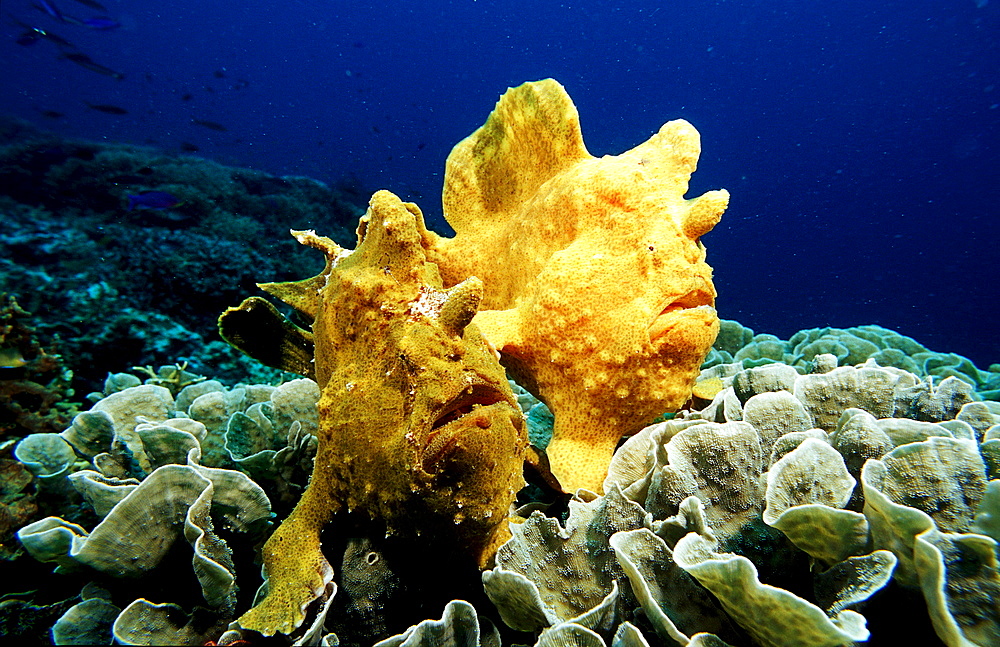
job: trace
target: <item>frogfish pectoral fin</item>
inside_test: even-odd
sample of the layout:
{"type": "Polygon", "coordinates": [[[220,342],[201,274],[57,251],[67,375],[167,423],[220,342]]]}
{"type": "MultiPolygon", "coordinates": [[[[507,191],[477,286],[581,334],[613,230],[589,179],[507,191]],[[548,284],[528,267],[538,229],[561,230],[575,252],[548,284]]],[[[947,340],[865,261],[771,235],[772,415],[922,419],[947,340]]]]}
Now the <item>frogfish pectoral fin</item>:
{"type": "Polygon", "coordinates": [[[315,373],[313,359],[314,347],[312,334],[293,324],[265,299],[258,297],[249,297],[238,306],[229,308],[220,316],[218,324],[220,336],[231,345],[253,358],[270,367],[315,379],[315,373]]]}

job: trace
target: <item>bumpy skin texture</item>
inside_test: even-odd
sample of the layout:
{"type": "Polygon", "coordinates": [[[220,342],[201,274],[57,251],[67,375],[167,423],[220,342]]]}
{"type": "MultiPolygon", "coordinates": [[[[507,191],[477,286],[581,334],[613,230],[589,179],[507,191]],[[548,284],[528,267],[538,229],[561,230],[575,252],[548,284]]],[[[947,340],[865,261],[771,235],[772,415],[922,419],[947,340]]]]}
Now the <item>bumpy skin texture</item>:
{"type": "Polygon", "coordinates": [[[504,363],[522,384],[545,402],[555,414],[555,432],[547,451],[552,469],[566,492],[582,487],[599,492],[614,448],[621,435],[636,432],[661,413],[678,409],[688,398],[702,362],[717,335],[719,323],[714,307],[715,291],[700,237],[715,227],[728,203],[727,191],[712,191],[688,201],[683,197],[700,153],[699,134],[683,120],[669,122],[646,142],[618,156],[592,157],[584,147],[577,111],[562,86],[550,79],[526,84],[505,92],[484,126],[454,148],[447,162],[443,202],[445,217],[457,233],[451,240],[428,235],[429,258],[439,265],[446,285],[454,285],[473,275],[483,280],[487,292],[475,322],[502,354],[504,363]]]}
{"type": "Polygon", "coordinates": [[[239,619],[240,626],[268,635],[293,632],[304,620],[306,608],[321,595],[334,573],[320,549],[320,531],[340,509],[365,513],[385,524],[389,532],[452,541],[482,566],[510,534],[504,519],[517,491],[523,486],[522,466],[527,440],[522,416],[495,353],[471,322],[482,295],[482,283],[473,278],[444,291],[436,266],[426,260],[421,243],[426,234],[419,209],[382,190],[373,196],[368,213],[360,222],[358,248],[349,254],[330,240],[308,232],[294,232],[301,243],[318,248],[327,255],[327,269],[318,277],[297,283],[261,286],[314,319],[315,375],[320,386],[318,448],[311,483],[295,509],[266,543],[262,554],[269,583],[269,596],[239,619]]]}

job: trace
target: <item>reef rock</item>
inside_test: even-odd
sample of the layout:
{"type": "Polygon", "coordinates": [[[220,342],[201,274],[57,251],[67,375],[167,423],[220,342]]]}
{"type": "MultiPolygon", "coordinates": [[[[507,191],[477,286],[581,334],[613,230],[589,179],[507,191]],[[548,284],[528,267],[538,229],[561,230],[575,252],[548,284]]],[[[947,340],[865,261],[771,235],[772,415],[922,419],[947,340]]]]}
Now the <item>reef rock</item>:
{"type": "Polygon", "coordinates": [[[311,232],[294,232],[299,241],[322,251],[328,259],[322,274],[302,282],[261,285],[313,321],[311,332],[295,327],[262,299],[252,298],[221,316],[220,329],[225,339],[262,361],[307,374],[314,373],[320,387],[318,448],[311,482],[295,509],[266,543],[263,554],[268,583],[268,596],[238,620],[243,627],[266,634],[291,633],[305,621],[307,607],[321,597],[334,572],[320,549],[320,532],[339,510],[364,515],[385,525],[386,532],[430,536],[436,543],[450,543],[481,566],[510,535],[504,519],[523,481],[521,473],[527,440],[523,417],[495,353],[471,322],[482,296],[482,283],[474,278],[444,290],[437,267],[427,259],[422,243],[427,235],[420,212],[387,191],[376,192],[358,228],[358,246],[352,253],[311,232]]]}
{"type": "Polygon", "coordinates": [[[622,435],[636,432],[663,412],[676,410],[688,400],[700,366],[715,339],[719,324],[713,305],[716,294],[700,237],[716,225],[728,203],[727,191],[711,191],[691,200],[683,198],[700,153],[699,134],[684,120],[670,121],[646,142],[618,156],[592,157],[584,147],[577,110],[561,85],[548,78],[507,90],[483,127],[455,147],[447,161],[443,199],[444,215],[457,233],[451,240],[430,235],[430,258],[440,266],[446,287],[476,276],[485,283],[485,297],[475,322],[503,356],[503,363],[525,387],[546,403],[555,415],[554,436],[547,450],[552,470],[566,492],[584,488],[599,492],[614,448],[622,435]]]}

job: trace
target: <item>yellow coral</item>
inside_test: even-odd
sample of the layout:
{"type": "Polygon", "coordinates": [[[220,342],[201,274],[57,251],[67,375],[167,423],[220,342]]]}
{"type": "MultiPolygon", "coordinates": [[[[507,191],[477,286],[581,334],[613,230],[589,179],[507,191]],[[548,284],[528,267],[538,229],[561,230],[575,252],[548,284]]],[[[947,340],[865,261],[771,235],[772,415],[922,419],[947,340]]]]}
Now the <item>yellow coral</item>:
{"type": "Polygon", "coordinates": [[[487,292],[475,322],[504,356],[503,363],[529,389],[549,405],[555,416],[554,436],[547,450],[553,472],[567,492],[582,487],[600,492],[610,458],[621,435],[633,433],[662,412],[679,408],[688,398],[700,366],[720,327],[714,308],[715,291],[700,236],[712,229],[728,204],[728,193],[720,189],[689,200],[683,198],[700,153],[699,133],[685,120],[670,121],[646,142],[618,156],[592,157],[584,147],[577,111],[562,86],[550,78],[507,90],[482,128],[457,145],[447,160],[443,202],[445,216],[457,233],[451,240],[428,234],[428,257],[439,265],[446,285],[455,285],[473,275],[483,280],[487,292]]]}
{"type": "Polygon", "coordinates": [[[250,299],[223,314],[219,329],[227,340],[258,358],[303,371],[310,344],[315,344],[315,376],[320,386],[318,446],[311,483],[295,509],[266,543],[262,554],[269,583],[268,597],[238,620],[242,627],[268,634],[293,632],[304,620],[307,608],[322,595],[334,572],[321,551],[320,531],[340,509],[368,515],[396,534],[429,537],[482,566],[509,535],[505,516],[523,482],[521,472],[527,440],[522,416],[495,353],[471,322],[482,296],[482,283],[473,278],[444,290],[436,265],[427,261],[421,244],[427,235],[419,209],[382,190],[373,196],[367,213],[360,222],[358,248],[351,253],[312,232],[294,232],[300,242],[323,251],[328,260],[323,274],[305,281],[260,286],[314,320],[311,333],[295,329],[260,299],[250,299]]]}

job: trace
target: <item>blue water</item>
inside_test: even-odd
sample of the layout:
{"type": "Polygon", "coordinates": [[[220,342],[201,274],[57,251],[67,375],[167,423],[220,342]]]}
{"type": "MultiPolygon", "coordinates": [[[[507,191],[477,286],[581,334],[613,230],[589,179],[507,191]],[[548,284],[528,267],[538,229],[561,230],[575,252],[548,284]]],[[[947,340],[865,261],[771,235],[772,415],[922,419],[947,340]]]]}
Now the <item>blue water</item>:
{"type": "MultiPolygon", "coordinates": [[[[451,147],[482,124],[502,90],[522,82],[552,76],[563,83],[578,106],[588,147],[594,155],[617,154],[643,141],[665,121],[685,117],[702,133],[703,154],[690,195],[718,187],[731,190],[732,204],[717,229],[704,238],[716,275],[719,315],[785,338],[802,328],[876,323],[911,336],[933,349],[963,353],[982,367],[1000,361],[1000,212],[1000,0],[815,1],[795,0],[684,2],[415,1],[378,3],[301,1],[280,2],[101,0],[123,27],[101,32],[59,22],[32,8],[32,0],[4,0],[0,60],[0,112],[30,119],[67,136],[151,144],[176,152],[185,141],[207,158],[281,174],[308,175],[334,184],[349,177],[367,190],[387,188],[420,204],[433,227],[445,232],[439,202],[443,163],[451,147]],[[51,41],[19,46],[13,18],[51,30],[126,78],[119,81],[60,59],[51,41]],[[119,105],[129,114],[109,116],[84,103],[119,105]],[[220,123],[225,133],[192,123],[192,118],[220,123]]],[[[67,13],[83,18],[98,14],[73,0],[53,0],[67,13]]]]}

